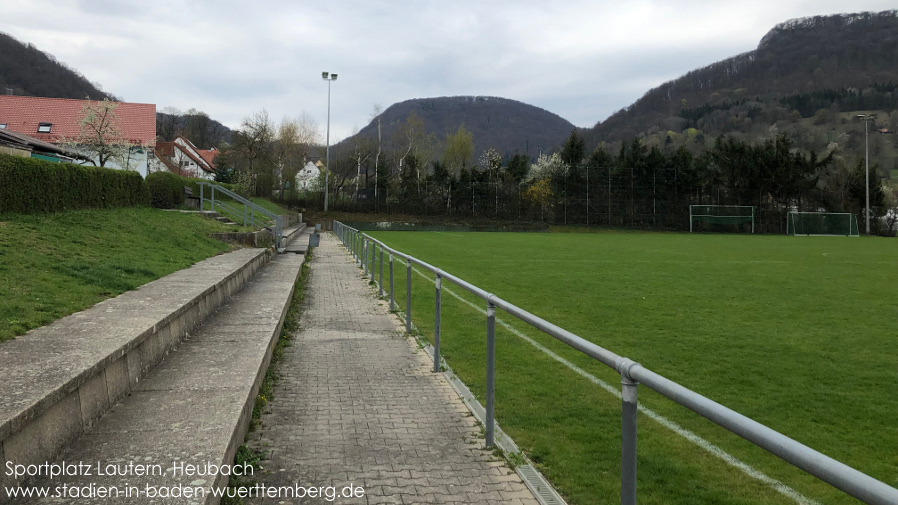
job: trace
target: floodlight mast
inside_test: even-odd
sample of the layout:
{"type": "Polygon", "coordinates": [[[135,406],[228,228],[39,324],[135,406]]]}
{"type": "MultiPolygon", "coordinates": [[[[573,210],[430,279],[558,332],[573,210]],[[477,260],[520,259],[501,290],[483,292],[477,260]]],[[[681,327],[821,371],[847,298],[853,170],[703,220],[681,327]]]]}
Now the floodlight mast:
{"type": "Polygon", "coordinates": [[[870,191],[869,168],[869,122],[875,120],[876,114],[859,114],[856,116],[865,122],[865,188],[865,223],[866,235],[870,236],[870,191]]]}
{"type": "Polygon", "coordinates": [[[322,72],[322,78],[328,82],[328,106],[327,121],[326,154],[325,178],[324,212],[328,211],[329,189],[329,140],[330,118],[330,84],[337,79],[337,74],[326,72],[322,72]]]}

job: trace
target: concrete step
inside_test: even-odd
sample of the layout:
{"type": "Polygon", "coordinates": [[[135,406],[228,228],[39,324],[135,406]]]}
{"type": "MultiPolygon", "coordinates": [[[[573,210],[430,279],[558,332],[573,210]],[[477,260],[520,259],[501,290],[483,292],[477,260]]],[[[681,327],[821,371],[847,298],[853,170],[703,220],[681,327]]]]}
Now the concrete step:
{"type": "Polygon", "coordinates": [[[0,345],[0,444],[0,493],[5,494],[3,488],[18,486],[24,479],[7,475],[7,464],[39,464],[54,458],[72,441],[80,436],[117,402],[134,390],[151,369],[182,339],[187,336],[222,303],[238,292],[271,257],[271,253],[263,249],[243,249],[202,261],[191,267],[145,285],[0,345]]]}
{"type": "Polygon", "coordinates": [[[300,254],[304,254],[308,251],[309,238],[313,231],[311,228],[304,228],[299,235],[297,235],[295,240],[290,241],[285,249],[285,253],[300,254]]]}
{"type": "MultiPolygon", "coordinates": [[[[244,439],[258,391],[267,369],[293,293],[293,288],[304,258],[297,255],[278,255],[252,278],[244,289],[225,304],[162,361],[149,375],[58,458],[57,462],[90,462],[103,468],[110,464],[126,465],[130,462],[147,466],[156,475],[77,475],[35,480],[31,485],[35,488],[63,486],[116,488],[122,501],[131,487],[132,499],[128,503],[188,503],[217,504],[219,499],[211,494],[212,487],[223,488],[229,482],[226,475],[188,475],[175,469],[178,464],[199,467],[232,465],[235,452],[244,439]],[[169,499],[153,499],[146,494],[151,489],[183,493],[169,499]],[[183,494],[186,488],[204,497],[187,499],[183,494]]],[[[59,503],[108,504],[108,499],[96,497],[59,503]]],[[[22,503],[54,503],[46,500],[23,500],[22,503]]]]}

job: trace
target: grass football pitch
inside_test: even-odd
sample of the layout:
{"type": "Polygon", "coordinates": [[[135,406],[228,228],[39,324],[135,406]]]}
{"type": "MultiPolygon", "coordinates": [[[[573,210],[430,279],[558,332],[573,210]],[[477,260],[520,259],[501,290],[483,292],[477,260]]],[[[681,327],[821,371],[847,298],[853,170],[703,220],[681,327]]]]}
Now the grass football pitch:
{"type": "MultiPolygon", "coordinates": [[[[741,413],[891,485],[898,486],[898,266],[894,240],[875,238],[755,236],[659,233],[485,233],[381,232],[371,233],[392,247],[417,257],[741,413]]],[[[619,503],[620,437],[620,400],[601,387],[603,382],[619,390],[618,374],[500,311],[497,327],[496,419],[572,504],[619,503]],[[584,377],[517,334],[521,332],[594,377],[584,377]]],[[[852,498],[642,386],[639,404],[650,411],[639,414],[638,491],[640,504],[859,503],[852,498]]],[[[485,386],[485,320],[483,302],[444,280],[441,347],[445,358],[483,403],[485,386]]],[[[434,287],[431,274],[414,269],[412,322],[432,342],[434,321],[434,287]]],[[[405,310],[405,266],[397,263],[395,278],[397,305],[405,310]]]]}

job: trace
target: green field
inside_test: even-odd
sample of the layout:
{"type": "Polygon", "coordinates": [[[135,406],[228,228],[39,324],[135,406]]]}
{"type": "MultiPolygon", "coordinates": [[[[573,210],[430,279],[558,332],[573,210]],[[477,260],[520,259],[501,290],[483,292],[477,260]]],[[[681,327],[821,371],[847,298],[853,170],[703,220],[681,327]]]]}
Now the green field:
{"type": "MultiPolygon", "coordinates": [[[[519,234],[503,233],[377,232],[372,235],[621,355],[891,485],[898,487],[898,275],[895,240],[876,238],[808,237],[639,233],[519,234]]],[[[498,420],[572,504],[619,502],[620,400],[498,324],[497,333],[496,411],[498,420]]],[[[639,418],[639,504],[778,503],[797,502],[643,414],[639,418]]],[[[859,503],[841,492],[641,386],[640,403],[809,499],[825,503],[859,503]]],[[[441,346],[450,365],[483,401],[485,374],[485,316],[444,291],[441,346]]],[[[606,383],[619,388],[619,375],[499,311],[497,316],[606,383]]],[[[423,335],[432,340],[434,287],[427,277],[414,273],[412,319],[423,335]]],[[[405,267],[396,269],[397,302],[404,311],[405,267]]],[[[444,281],[445,287],[482,307],[483,302],[444,281]]]]}
{"type": "Polygon", "coordinates": [[[85,309],[105,299],[113,297],[214,255],[227,251],[233,247],[210,237],[212,233],[234,231],[230,227],[198,215],[150,208],[116,208],[71,211],[36,215],[10,214],[0,215],[0,343],[69,314],[85,309]]]}

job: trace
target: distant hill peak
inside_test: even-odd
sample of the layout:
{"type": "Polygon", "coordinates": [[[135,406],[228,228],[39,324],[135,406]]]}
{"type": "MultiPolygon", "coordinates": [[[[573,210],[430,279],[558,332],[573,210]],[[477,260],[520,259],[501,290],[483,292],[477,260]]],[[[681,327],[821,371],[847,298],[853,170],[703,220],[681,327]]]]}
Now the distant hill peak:
{"type": "Polygon", "coordinates": [[[85,99],[100,100],[104,98],[119,100],[114,96],[101,90],[99,85],[88,80],[84,75],[60,61],[53,55],[42,51],[30,43],[24,43],[5,33],[0,32],[0,93],[5,93],[10,89],[16,95],[52,98],[85,99]]]}
{"type": "MultiPolygon", "coordinates": [[[[558,146],[576,127],[570,122],[547,110],[512,99],[485,95],[454,96],[415,98],[396,103],[385,109],[380,116],[383,141],[389,144],[398,128],[406,121],[412,112],[423,122],[426,132],[435,136],[437,140],[443,140],[447,134],[456,132],[461,125],[472,133],[475,146],[475,158],[479,158],[480,153],[491,147],[497,149],[502,155],[512,155],[516,152],[535,156],[541,151],[548,151],[558,146]]],[[[377,138],[377,117],[358,132],[357,136],[377,138]]],[[[349,145],[354,137],[350,137],[337,145],[349,145]]]]}
{"type": "Polygon", "coordinates": [[[809,16],[791,19],[776,25],[761,39],[757,49],[761,50],[772,48],[784,37],[792,36],[801,31],[847,27],[853,24],[862,23],[868,23],[879,20],[898,18],[898,9],[878,12],[864,12],[848,14],[809,16]]]}

